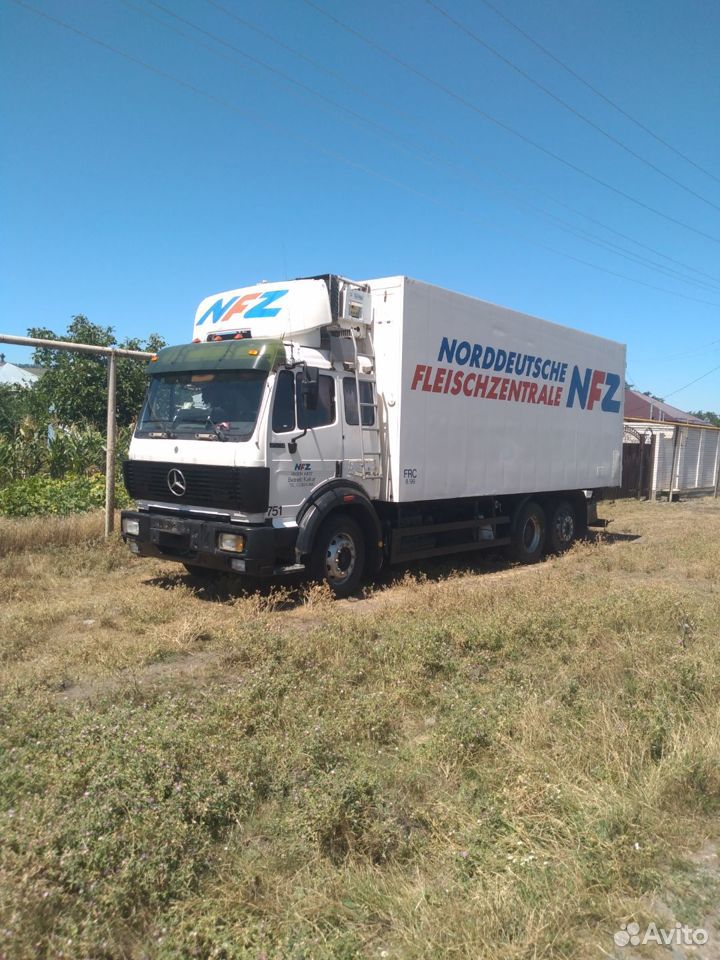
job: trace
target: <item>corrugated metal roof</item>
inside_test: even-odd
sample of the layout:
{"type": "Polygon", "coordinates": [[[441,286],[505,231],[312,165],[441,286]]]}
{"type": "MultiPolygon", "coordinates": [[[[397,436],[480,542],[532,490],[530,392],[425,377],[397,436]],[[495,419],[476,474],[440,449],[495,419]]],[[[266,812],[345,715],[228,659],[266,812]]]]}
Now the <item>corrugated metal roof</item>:
{"type": "Polygon", "coordinates": [[[38,374],[11,363],[3,361],[0,365],[0,383],[5,384],[23,385],[28,386],[38,380],[38,374]]]}

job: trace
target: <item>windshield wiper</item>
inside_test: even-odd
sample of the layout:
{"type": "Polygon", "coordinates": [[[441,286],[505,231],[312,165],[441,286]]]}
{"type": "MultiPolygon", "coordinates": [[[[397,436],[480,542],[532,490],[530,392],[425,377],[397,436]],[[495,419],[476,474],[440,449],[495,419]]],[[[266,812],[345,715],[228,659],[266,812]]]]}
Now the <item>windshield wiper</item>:
{"type": "Polygon", "coordinates": [[[163,420],[159,419],[149,420],[147,419],[139,424],[137,428],[138,431],[152,438],[164,438],[175,439],[176,435],[170,430],[166,428],[158,430],[154,430],[148,425],[152,423],[163,424],[163,420]]]}
{"type": "Polygon", "coordinates": [[[215,439],[219,441],[226,442],[228,439],[227,435],[215,424],[209,416],[206,419],[205,425],[211,427],[213,433],[195,433],[195,439],[215,439]]]}

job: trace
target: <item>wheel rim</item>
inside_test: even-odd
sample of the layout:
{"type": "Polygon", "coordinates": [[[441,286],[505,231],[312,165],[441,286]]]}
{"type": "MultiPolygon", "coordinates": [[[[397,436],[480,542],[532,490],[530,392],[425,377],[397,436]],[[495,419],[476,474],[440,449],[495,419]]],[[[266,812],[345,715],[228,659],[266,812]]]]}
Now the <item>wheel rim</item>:
{"type": "Polygon", "coordinates": [[[325,568],[327,579],[333,583],[339,583],[348,580],[352,575],[355,569],[357,557],[356,547],[353,538],[345,533],[339,532],[332,537],[327,546],[325,561],[325,568]]]}
{"type": "Polygon", "coordinates": [[[562,513],[555,518],[555,531],[558,541],[564,543],[570,543],[574,536],[574,519],[572,515],[568,513],[562,513]]]}
{"type": "Polygon", "coordinates": [[[527,552],[532,553],[536,551],[540,544],[542,536],[542,528],[537,518],[530,516],[527,520],[523,530],[523,544],[527,552]]]}

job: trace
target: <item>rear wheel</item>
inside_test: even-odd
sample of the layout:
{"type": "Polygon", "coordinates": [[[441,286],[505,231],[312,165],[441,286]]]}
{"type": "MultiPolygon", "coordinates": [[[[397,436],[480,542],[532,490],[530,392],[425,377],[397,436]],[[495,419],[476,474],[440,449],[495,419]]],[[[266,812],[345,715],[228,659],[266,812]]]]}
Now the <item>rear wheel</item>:
{"type": "Polygon", "coordinates": [[[328,518],[319,529],[311,557],[311,572],[314,579],[326,581],[337,598],[344,598],[356,592],[362,581],[365,565],[365,546],[363,534],[358,524],[350,516],[341,514],[328,518]]]}
{"type": "Polygon", "coordinates": [[[561,553],[569,549],[576,538],[577,532],[576,512],[574,506],[566,499],[553,503],[549,511],[548,544],[548,551],[555,553],[561,553]]]}
{"type": "Polygon", "coordinates": [[[521,506],[514,520],[511,537],[511,543],[508,549],[508,554],[512,559],[522,563],[535,563],[541,558],[545,544],[546,528],[546,520],[544,512],[540,505],[532,500],[521,506]]]}

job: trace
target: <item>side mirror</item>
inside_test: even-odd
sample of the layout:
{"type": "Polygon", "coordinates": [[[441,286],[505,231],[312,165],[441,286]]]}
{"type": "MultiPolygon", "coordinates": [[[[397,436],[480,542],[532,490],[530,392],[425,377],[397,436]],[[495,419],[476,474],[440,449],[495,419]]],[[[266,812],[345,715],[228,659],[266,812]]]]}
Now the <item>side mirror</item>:
{"type": "Polygon", "coordinates": [[[316,410],[318,405],[319,393],[319,373],[318,368],[305,366],[304,373],[300,386],[302,402],[305,409],[310,410],[316,410]]]}

